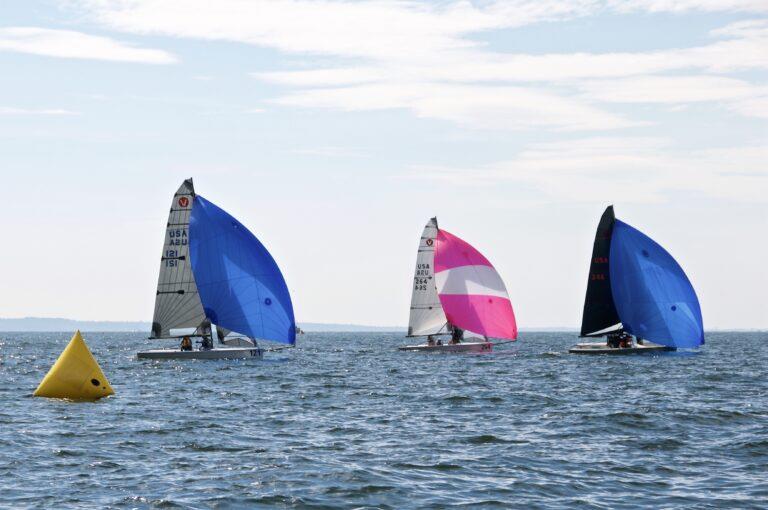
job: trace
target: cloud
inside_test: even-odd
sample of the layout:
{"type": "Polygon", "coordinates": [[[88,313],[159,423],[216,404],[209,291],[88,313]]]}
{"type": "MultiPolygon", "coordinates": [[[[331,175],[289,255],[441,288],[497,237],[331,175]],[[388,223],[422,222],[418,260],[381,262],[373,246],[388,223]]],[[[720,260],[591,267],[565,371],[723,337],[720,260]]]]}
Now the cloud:
{"type": "Polygon", "coordinates": [[[530,88],[519,87],[468,85],[437,83],[415,83],[401,84],[382,83],[336,88],[318,88],[295,91],[275,100],[278,104],[302,107],[334,108],[349,111],[378,110],[403,108],[412,111],[417,117],[446,120],[470,127],[489,129],[521,129],[529,127],[545,127],[564,130],[615,129],[636,125],[618,116],[604,112],[581,101],[530,88]]]}
{"type": "Polygon", "coordinates": [[[367,157],[367,154],[359,150],[347,147],[329,146],[321,147],[298,149],[292,151],[297,154],[321,157],[326,158],[354,158],[367,157]]]}
{"type": "Polygon", "coordinates": [[[63,109],[30,109],[10,107],[0,107],[0,115],[32,115],[57,116],[78,115],[79,112],[63,109]]]}
{"type": "Polygon", "coordinates": [[[221,0],[214,2],[203,0],[135,0],[129,1],[87,0],[79,3],[98,21],[114,29],[135,33],[148,33],[215,40],[233,41],[275,48],[289,53],[352,56],[367,58],[398,58],[406,54],[416,58],[437,52],[479,45],[461,35],[482,31],[520,26],[586,14],[594,3],[590,0],[552,0],[497,2],[486,2],[481,6],[465,1],[452,1],[433,4],[408,0],[364,0],[352,2],[333,0],[221,0]]]}
{"type": "Polygon", "coordinates": [[[496,186],[506,183],[514,184],[518,188],[536,190],[544,200],[575,202],[601,200],[648,203],[666,201],[674,193],[696,194],[702,197],[749,202],[763,202],[768,191],[768,171],[764,163],[768,157],[768,144],[744,147],[688,151],[676,150],[670,140],[658,138],[619,137],[596,137],[549,143],[534,144],[511,159],[471,169],[457,167],[429,166],[414,167],[412,173],[404,177],[459,186],[496,186]]]}
{"type": "Polygon", "coordinates": [[[176,58],[171,54],[162,50],[138,48],[105,37],[90,35],[81,32],[32,27],[7,27],[0,29],[0,51],[9,51],[54,57],[78,59],[88,59],[155,64],[167,64],[176,62],[176,58]]]}
{"type": "MultiPolygon", "coordinates": [[[[768,69],[768,22],[764,20],[742,20],[711,32],[714,42],[690,48],[675,48],[644,52],[523,54],[493,51],[477,36],[489,32],[610,12],[768,12],[764,1],[732,0],[640,0],[618,1],[580,0],[450,1],[429,3],[406,0],[362,0],[351,2],[336,0],[223,0],[213,3],[202,0],[83,0],[77,4],[105,27],[132,33],[239,42],[274,49],[310,61],[301,69],[251,73],[257,79],[290,87],[274,100],[279,104],[305,108],[332,108],[347,111],[405,109],[419,117],[443,120],[479,129],[551,128],[561,130],[615,130],[639,124],[612,111],[615,103],[623,103],[638,86],[617,80],[637,76],[637,81],[660,87],[663,80],[651,81],[654,74],[685,73],[695,95],[685,101],[731,101],[730,110],[742,113],[761,92],[747,83],[743,86],[709,75],[768,69]],[[611,80],[626,92],[610,94],[603,80],[611,80]],[[344,65],[327,66],[327,57],[337,57],[344,65]]],[[[654,90],[645,93],[646,102],[676,103],[673,91],[654,90]]],[[[683,86],[683,78],[666,83],[683,86]]]]}
{"type": "Polygon", "coordinates": [[[590,98],[606,102],[629,103],[664,103],[681,104],[698,102],[727,101],[751,98],[768,94],[768,87],[759,87],[744,81],[731,78],[712,76],[640,76],[618,80],[589,81],[578,85],[590,98]]]}
{"type": "Polygon", "coordinates": [[[768,119],[768,94],[761,97],[752,98],[741,101],[738,101],[730,105],[730,109],[742,115],[761,118],[768,119]]]}
{"type": "Polygon", "coordinates": [[[768,12],[768,4],[762,0],[609,0],[606,5],[619,12],[634,12],[638,11],[655,13],[662,12],[670,12],[677,13],[693,11],[716,12],[730,11],[735,12],[768,12]]]}

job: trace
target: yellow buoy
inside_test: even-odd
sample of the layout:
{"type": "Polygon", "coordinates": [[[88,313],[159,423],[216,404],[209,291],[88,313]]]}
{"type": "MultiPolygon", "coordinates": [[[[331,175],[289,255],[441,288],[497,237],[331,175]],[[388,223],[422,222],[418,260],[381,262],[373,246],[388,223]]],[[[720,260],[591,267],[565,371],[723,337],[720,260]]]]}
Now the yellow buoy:
{"type": "Polygon", "coordinates": [[[34,392],[34,396],[54,398],[64,398],[80,400],[95,400],[105,396],[115,394],[98,363],[92,355],[78,329],[71,340],[34,392]]]}

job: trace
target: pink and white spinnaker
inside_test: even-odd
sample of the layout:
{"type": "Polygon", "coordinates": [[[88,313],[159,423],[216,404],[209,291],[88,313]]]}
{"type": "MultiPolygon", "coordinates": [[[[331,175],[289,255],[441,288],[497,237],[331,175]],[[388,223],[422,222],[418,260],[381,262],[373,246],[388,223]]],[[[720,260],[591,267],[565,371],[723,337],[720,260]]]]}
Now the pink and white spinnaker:
{"type": "Polygon", "coordinates": [[[436,238],[434,254],[434,271],[436,288],[447,322],[462,329],[488,337],[513,340],[517,338],[517,326],[510,299],[503,281],[491,263],[478,251],[468,243],[444,230],[438,229],[436,238]]]}

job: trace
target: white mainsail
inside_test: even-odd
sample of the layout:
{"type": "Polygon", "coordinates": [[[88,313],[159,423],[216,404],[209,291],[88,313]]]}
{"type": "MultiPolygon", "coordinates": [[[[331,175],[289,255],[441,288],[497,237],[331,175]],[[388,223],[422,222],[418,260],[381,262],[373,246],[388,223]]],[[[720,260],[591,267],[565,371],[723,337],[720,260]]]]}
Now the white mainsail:
{"type": "Polygon", "coordinates": [[[188,179],[182,184],[173,197],[165,235],[159,275],[152,328],[152,338],[170,337],[170,329],[210,327],[206,322],[206,318],[194,279],[189,254],[189,221],[195,195],[192,180],[188,179]]]}
{"type": "Polygon", "coordinates": [[[431,218],[425,227],[420,240],[413,283],[408,332],[408,336],[422,336],[440,333],[448,333],[447,321],[436,290],[434,270],[434,252],[438,228],[436,218],[431,218]]]}

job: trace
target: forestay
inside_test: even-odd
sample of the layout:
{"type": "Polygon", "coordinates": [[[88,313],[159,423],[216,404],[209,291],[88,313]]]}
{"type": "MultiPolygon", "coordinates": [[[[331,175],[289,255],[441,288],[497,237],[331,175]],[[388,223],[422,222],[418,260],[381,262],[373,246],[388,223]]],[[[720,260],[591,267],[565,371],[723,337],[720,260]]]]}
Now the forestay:
{"type": "Polygon", "coordinates": [[[488,337],[509,339],[513,340],[517,338],[517,329],[515,317],[505,285],[493,266],[482,254],[466,242],[441,229],[437,234],[434,265],[437,293],[448,321],[459,328],[472,331],[488,337]]]}
{"type": "Polygon", "coordinates": [[[289,291],[280,270],[269,252],[247,228],[221,208],[198,195],[194,199],[194,205],[190,219],[190,254],[195,279],[206,316],[216,325],[255,339],[262,339],[289,344],[295,344],[295,320],[289,291]]]}
{"type": "Polygon", "coordinates": [[[189,222],[195,195],[192,180],[188,178],[180,187],[174,195],[168,219],[161,259],[152,328],[152,338],[170,337],[170,329],[196,328],[204,322],[205,316],[198,293],[189,258],[189,222]]]}
{"type": "Polygon", "coordinates": [[[610,252],[610,274],[613,299],[624,329],[639,338],[643,338],[662,345],[679,348],[692,348],[704,344],[703,320],[697,296],[688,278],[677,262],[666,250],[640,231],[616,219],[613,229],[610,252]]]}
{"type": "Polygon", "coordinates": [[[422,336],[448,332],[446,324],[447,320],[438,296],[434,276],[434,262],[435,242],[438,230],[437,219],[432,217],[426,225],[420,239],[413,282],[408,331],[408,336],[422,336]]]}

